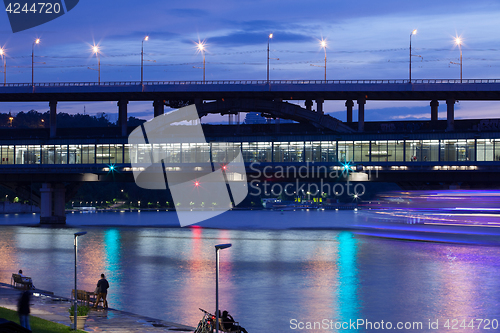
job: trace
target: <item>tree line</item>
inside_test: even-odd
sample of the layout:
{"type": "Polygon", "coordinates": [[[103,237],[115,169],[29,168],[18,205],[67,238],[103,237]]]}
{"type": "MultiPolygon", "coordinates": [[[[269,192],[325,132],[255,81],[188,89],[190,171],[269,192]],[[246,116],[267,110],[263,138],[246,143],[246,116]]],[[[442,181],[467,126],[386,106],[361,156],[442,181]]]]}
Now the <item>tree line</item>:
{"type": "MultiPolygon", "coordinates": [[[[42,113],[35,110],[31,110],[26,112],[22,111],[16,114],[8,113],[0,113],[0,128],[4,129],[11,128],[49,128],[50,116],[50,111],[42,113]]],[[[117,126],[117,122],[111,121],[109,115],[103,112],[95,115],[84,114],[76,113],[78,114],[57,113],[56,118],[58,127],[65,128],[107,127],[113,127],[117,126]]],[[[135,117],[129,117],[128,122],[128,126],[138,126],[146,121],[135,117]]]]}

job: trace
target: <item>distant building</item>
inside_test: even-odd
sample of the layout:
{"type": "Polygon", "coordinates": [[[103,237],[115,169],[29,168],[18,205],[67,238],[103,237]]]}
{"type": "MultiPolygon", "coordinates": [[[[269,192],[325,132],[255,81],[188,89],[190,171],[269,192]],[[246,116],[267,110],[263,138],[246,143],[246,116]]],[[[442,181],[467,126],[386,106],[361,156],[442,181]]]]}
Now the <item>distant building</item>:
{"type": "MultiPolygon", "coordinates": [[[[262,117],[260,113],[256,112],[250,112],[246,114],[245,120],[245,124],[275,124],[277,120],[270,118],[266,118],[262,117]]],[[[288,119],[279,119],[279,123],[281,124],[288,123],[293,123],[293,121],[288,119]]]]}
{"type": "Polygon", "coordinates": [[[262,117],[259,112],[250,112],[246,114],[244,122],[246,123],[244,124],[265,124],[266,122],[266,118],[262,117]]]}
{"type": "Polygon", "coordinates": [[[278,119],[267,118],[267,124],[274,124],[278,122],[281,124],[289,123],[293,123],[295,122],[289,119],[288,119],[276,118],[278,119]]]}

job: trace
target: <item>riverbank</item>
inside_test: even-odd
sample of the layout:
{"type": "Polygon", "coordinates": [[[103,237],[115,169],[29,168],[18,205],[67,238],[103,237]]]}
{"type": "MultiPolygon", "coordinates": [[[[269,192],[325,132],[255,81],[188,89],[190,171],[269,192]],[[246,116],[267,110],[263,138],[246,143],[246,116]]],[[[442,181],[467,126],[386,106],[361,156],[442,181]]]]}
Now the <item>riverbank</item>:
{"type": "MultiPolygon", "coordinates": [[[[133,313],[111,309],[104,310],[100,309],[90,311],[85,327],[85,331],[92,332],[184,332],[190,332],[194,331],[194,327],[156,319],[138,315],[133,313]]],[[[68,311],[71,303],[69,299],[52,295],[48,292],[34,290],[30,303],[31,307],[31,316],[38,317],[53,322],[69,326],[70,322],[68,311]]],[[[0,283],[0,306],[12,310],[16,311],[17,303],[22,291],[12,287],[8,284],[0,283]]]]}
{"type": "Polygon", "coordinates": [[[0,214],[5,214],[16,213],[20,214],[27,213],[38,213],[40,212],[40,208],[34,205],[30,205],[21,203],[13,203],[6,201],[2,202],[0,202],[0,214]]]}

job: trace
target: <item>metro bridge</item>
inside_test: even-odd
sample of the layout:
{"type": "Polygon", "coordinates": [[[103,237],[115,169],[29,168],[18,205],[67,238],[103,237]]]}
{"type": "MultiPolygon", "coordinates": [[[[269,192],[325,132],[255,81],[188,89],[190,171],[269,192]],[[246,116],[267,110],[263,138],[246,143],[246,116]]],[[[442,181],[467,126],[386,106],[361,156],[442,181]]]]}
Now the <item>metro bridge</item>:
{"type": "MultiPolygon", "coordinates": [[[[106,181],[133,182],[133,168],[144,163],[151,156],[163,161],[167,172],[202,176],[212,171],[212,163],[216,169],[231,161],[237,152],[241,151],[245,163],[248,181],[254,180],[274,182],[296,181],[315,182],[362,181],[395,182],[404,187],[428,183],[454,184],[459,183],[492,183],[500,181],[500,132],[443,132],[439,133],[385,133],[323,134],[277,133],[270,135],[244,135],[206,136],[207,143],[178,143],[145,145],[135,152],[125,138],[55,138],[51,139],[17,138],[0,140],[0,184],[41,206],[41,223],[65,222],[64,206],[78,190],[79,184],[88,181],[106,181]],[[277,171],[287,169],[302,169],[303,173],[298,176],[292,172],[283,177],[277,177],[277,171]],[[39,193],[32,192],[32,183],[43,183],[39,193]],[[349,178],[345,177],[346,163],[350,171],[349,178]]],[[[242,181],[237,176],[233,181],[242,181]]]]}
{"type": "Polygon", "coordinates": [[[165,105],[174,108],[195,103],[201,117],[210,113],[233,114],[252,111],[260,112],[267,116],[290,119],[313,124],[317,127],[343,133],[354,132],[347,125],[352,124],[354,100],[358,105],[358,115],[357,132],[364,132],[365,104],[372,100],[401,101],[419,101],[426,100],[430,102],[431,123],[437,123],[439,101],[445,101],[447,106],[447,131],[454,131],[454,105],[458,100],[479,101],[500,101],[500,79],[423,79],[418,80],[274,80],[270,81],[254,80],[194,81],[127,82],[74,82],[52,83],[11,83],[0,87],[0,102],[48,102],[50,109],[50,137],[57,138],[56,110],[58,102],[75,101],[117,101],[118,109],[118,120],[122,136],[127,136],[127,105],[129,101],[153,101],[154,117],[163,114],[165,105]],[[345,124],[328,115],[324,114],[323,105],[326,100],[345,100],[347,120],[345,124]],[[284,101],[305,101],[305,108],[284,101]],[[317,105],[313,111],[314,101],[317,105]]]}

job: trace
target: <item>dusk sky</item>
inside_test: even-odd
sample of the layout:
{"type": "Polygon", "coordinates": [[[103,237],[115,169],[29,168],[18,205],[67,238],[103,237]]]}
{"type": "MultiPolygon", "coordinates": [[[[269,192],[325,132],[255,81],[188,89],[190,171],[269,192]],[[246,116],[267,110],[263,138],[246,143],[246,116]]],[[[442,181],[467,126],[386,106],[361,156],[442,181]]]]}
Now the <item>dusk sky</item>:
{"type": "MultiPolygon", "coordinates": [[[[407,79],[410,33],[416,28],[419,32],[412,37],[413,53],[422,57],[413,57],[412,78],[460,78],[459,66],[449,62],[459,62],[459,49],[454,43],[455,35],[463,38],[463,78],[500,78],[500,2],[487,0],[393,1],[300,1],[226,0],[177,2],[161,0],[130,0],[112,1],[82,0],[75,8],[58,19],[22,32],[12,33],[6,12],[0,22],[0,42],[7,54],[7,82],[31,82],[31,47],[35,38],[41,38],[41,43],[35,46],[35,82],[97,81],[97,67],[96,57],[90,48],[95,42],[101,49],[101,81],[140,81],[141,40],[148,34],[149,41],[144,42],[144,81],[202,80],[202,64],[202,55],[197,52],[195,41],[206,41],[206,80],[239,79],[265,79],[267,38],[271,32],[274,36],[271,42],[271,59],[270,79],[323,79],[324,73],[323,65],[324,53],[319,44],[321,38],[327,39],[327,79],[407,79]]],[[[367,101],[365,120],[430,119],[429,102],[385,102],[367,101]]],[[[495,102],[460,102],[456,107],[456,118],[495,118],[500,104],[495,102]]],[[[88,113],[117,113],[116,102],[88,103],[58,103],[58,112],[83,113],[83,105],[88,113]]],[[[18,112],[33,109],[44,112],[49,108],[45,103],[3,103],[0,112],[18,112]]],[[[150,119],[153,113],[152,102],[130,102],[129,115],[150,119]]],[[[335,101],[325,104],[325,111],[345,121],[344,101],[335,101]]],[[[446,106],[443,101],[439,107],[440,119],[445,117],[446,106]]]]}

